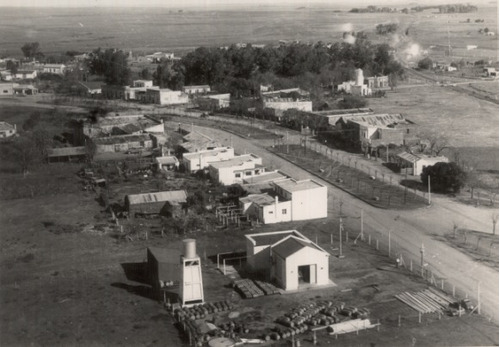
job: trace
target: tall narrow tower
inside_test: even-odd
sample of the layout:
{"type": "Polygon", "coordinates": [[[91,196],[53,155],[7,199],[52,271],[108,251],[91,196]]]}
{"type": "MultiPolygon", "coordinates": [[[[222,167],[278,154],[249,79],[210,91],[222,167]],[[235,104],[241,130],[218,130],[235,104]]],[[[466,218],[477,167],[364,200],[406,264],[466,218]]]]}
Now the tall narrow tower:
{"type": "Polygon", "coordinates": [[[180,294],[182,302],[182,306],[186,306],[204,303],[203,283],[202,278],[200,257],[196,253],[196,240],[192,239],[183,239],[184,249],[182,257],[181,255],[182,273],[181,293],[180,294]]]}

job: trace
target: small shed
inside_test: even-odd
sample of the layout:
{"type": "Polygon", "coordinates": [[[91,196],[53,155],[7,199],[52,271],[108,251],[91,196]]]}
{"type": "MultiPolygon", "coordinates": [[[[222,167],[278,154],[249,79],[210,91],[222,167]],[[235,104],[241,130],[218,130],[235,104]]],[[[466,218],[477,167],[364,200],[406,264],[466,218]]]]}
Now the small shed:
{"type": "Polygon", "coordinates": [[[423,154],[414,154],[406,152],[402,152],[397,155],[397,158],[400,169],[400,174],[406,174],[415,176],[419,176],[422,172],[425,167],[434,165],[439,162],[449,162],[448,158],[444,156],[431,156],[423,154]]]}
{"type": "Polygon", "coordinates": [[[158,170],[171,171],[176,170],[178,169],[180,164],[178,159],[174,156],[164,156],[162,157],[156,157],[155,160],[158,166],[158,170]]]}
{"type": "Polygon", "coordinates": [[[127,195],[125,198],[125,208],[128,212],[130,217],[134,217],[137,215],[162,215],[172,217],[170,216],[178,215],[182,209],[182,205],[187,202],[187,194],[185,190],[176,190],[174,191],[167,191],[141,194],[127,195]]]}
{"type": "Polygon", "coordinates": [[[87,156],[87,150],[85,146],[80,146],[78,147],[72,147],[52,148],[48,150],[47,158],[49,162],[72,161],[84,161],[87,156]]]}
{"type": "Polygon", "coordinates": [[[147,278],[152,287],[159,295],[161,291],[174,287],[178,287],[181,277],[182,268],[181,263],[181,255],[179,250],[175,249],[169,249],[157,247],[147,247],[147,278]]]}
{"type": "Polygon", "coordinates": [[[295,290],[304,285],[308,286],[313,285],[325,285],[329,284],[329,253],[310,240],[291,235],[274,244],[271,248],[271,256],[272,260],[271,273],[271,279],[286,290],[295,290]]]}

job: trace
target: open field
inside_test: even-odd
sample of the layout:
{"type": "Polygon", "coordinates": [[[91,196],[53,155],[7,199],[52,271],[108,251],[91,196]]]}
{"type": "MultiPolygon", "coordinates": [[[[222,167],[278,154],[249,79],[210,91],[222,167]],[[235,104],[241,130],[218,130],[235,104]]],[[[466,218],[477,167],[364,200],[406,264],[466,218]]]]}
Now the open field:
{"type": "MultiPolygon", "coordinates": [[[[423,345],[432,345],[445,339],[449,345],[490,345],[498,343],[498,327],[482,316],[468,315],[461,318],[443,317],[440,321],[435,314],[423,315],[423,324],[418,324],[418,313],[394,299],[393,295],[408,290],[415,291],[426,288],[425,282],[401,270],[396,270],[389,259],[364,243],[352,244],[352,238],[344,248],[345,259],[330,258],[331,278],[337,284],[335,288],[247,300],[240,299],[229,286],[230,279],[222,275],[211,260],[217,252],[244,250],[244,233],[276,230],[276,226],[222,230],[211,233],[191,234],[165,238],[152,234],[149,239],[127,242],[112,238],[109,232],[114,226],[96,201],[94,192],[73,191],[0,202],[2,212],[0,220],[4,226],[0,232],[2,285],[0,291],[2,303],[0,331],[3,345],[123,345],[178,346],[185,345],[170,317],[154,297],[149,287],[141,278],[139,269],[146,256],[146,247],[153,245],[173,249],[181,247],[181,238],[196,236],[199,253],[202,257],[206,301],[214,301],[232,299],[239,311],[257,319],[253,323],[255,327],[274,326],[274,318],[300,303],[322,300],[331,300],[370,309],[372,320],[379,320],[382,325],[380,331],[372,330],[338,337],[342,345],[357,345],[369,342],[376,345],[393,346],[407,345],[413,338],[423,345]],[[402,327],[397,327],[397,315],[402,316],[402,327]]],[[[330,234],[335,223],[332,219],[282,224],[281,230],[296,228],[334,254],[330,244],[330,234]]],[[[77,169],[75,165],[58,166],[59,175],[71,180],[77,169]]],[[[334,337],[322,333],[317,335],[321,344],[333,343],[334,337]]],[[[309,333],[301,337],[304,346],[309,345],[312,338],[309,333]]],[[[334,245],[339,239],[334,235],[334,245]]]]}
{"type": "Polygon", "coordinates": [[[92,8],[70,9],[29,9],[3,8],[0,17],[0,30],[3,34],[0,40],[0,55],[21,54],[20,47],[24,42],[39,41],[43,52],[50,53],[71,50],[87,51],[99,47],[106,48],[111,47],[138,52],[171,51],[181,53],[199,46],[220,46],[238,42],[267,43],[276,43],[280,40],[289,40],[334,42],[340,40],[345,30],[366,31],[372,40],[394,44],[417,42],[426,50],[430,46],[448,46],[448,39],[445,27],[449,20],[452,46],[463,47],[467,44],[477,44],[484,52],[475,52],[477,59],[481,56],[492,57],[498,55],[498,39],[476,33],[480,27],[486,27],[498,33],[497,8],[482,7],[475,13],[440,15],[427,11],[410,15],[381,13],[361,14],[334,11],[339,7],[312,7],[305,9],[279,9],[208,11],[187,10],[180,12],[160,8],[130,9],[92,8]],[[398,22],[403,35],[406,28],[410,28],[409,37],[404,35],[381,37],[374,34],[375,25],[387,22],[398,22]],[[461,23],[468,19],[483,18],[485,23],[461,23]]]}
{"type": "Polygon", "coordinates": [[[387,92],[386,98],[370,99],[369,106],[378,113],[401,113],[418,126],[422,133],[429,132],[437,133],[446,138],[451,146],[458,147],[493,147],[498,148],[498,105],[459,93],[444,87],[431,85],[421,87],[398,89],[394,92],[387,92]]]}

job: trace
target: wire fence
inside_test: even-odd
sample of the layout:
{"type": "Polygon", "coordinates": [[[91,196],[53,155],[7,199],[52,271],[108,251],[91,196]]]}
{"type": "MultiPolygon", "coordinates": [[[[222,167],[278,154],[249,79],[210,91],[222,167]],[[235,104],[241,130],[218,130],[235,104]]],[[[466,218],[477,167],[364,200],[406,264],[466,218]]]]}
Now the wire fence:
{"type": "MultiPolygon", "coordinates": [[[[474,283],[471,281],[468,288],[458,285],[438,271],[431,259],[431,255],[426,255],[425,245],[418,250],[419,256],[409,251],[393,239],[390,232],[387,237],[365,226],[363,234],[352,234],[347,237],[348,242],[353,242],[357,238],[356,242],[362,241],[393,260],[395,265],[422,279],[429,285],[441,290],[459,301],[463,299],[469,299],[475,308],[475,312],[484,314],[488,318],[499,317],[498,304],[494,302],[487,302],[487,298],[481,295],[481,291],[480,282],[474,283]]],[[[489,252],[489,244],[478,242],[485,246],[481,249],[485,252],[489,252]]]]}

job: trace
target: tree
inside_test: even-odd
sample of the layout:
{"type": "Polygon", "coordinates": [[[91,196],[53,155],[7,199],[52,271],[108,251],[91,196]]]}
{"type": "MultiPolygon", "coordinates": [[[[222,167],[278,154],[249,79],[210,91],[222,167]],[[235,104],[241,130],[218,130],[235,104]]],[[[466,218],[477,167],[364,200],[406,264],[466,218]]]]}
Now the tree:
{"type": "Polygon", "coordinates": [[[109,49],[102,51],[99,47],[97,50],[93,51],[90,58],[88,59],[87,64],[91,73],[103,76],[107,84],[114,85],[128,85],[131,73],[128,67],[127,56],[124,52],[120,50],[109,49]]]}
{"type": "Polygon", "coordinates": [[[32,168],[41,162],[40,152],[37,148],[35,141],[31,137],[27,136],[20,136],[22,137],[15,138],[12,144],[12,154],[20,166],[22,174],[26,176],[32,168]]]}
{"type": "Polygon", "coordinates": [[[18,67],[16,63],[11,60],[8,60],[6,64],[7,71],[8,69],[12,74],[16,74],[18,70],[18,67]]]}
{"type": "Polygon", "coordinates": [[[339,108],[343,109],[362,108],[367,106],[367,100],[362,97],[353,95],[346,95],[338,104],[339,108]]]}
{"type": "Polygon", "coordinates": [[[424,168],[421,174],[421,181],[427,186],[429,177],[430,176],[431,187],[432,191],[445,193],[452,191],[457,194],[465,184],[466,178],[466,173],[455,163],[438,162],[434,165],[425,167],[424,168]]]}
{"type": "Polygon", "coordinates": [[[423,151],[429,154],[438,156],[445,149],[449,147],[449,143],[446,135],[435,132],[422,132],[417,136],[421,139],[425,141],[422,142],[428,142],[423,151]]]}
{"type": "Polygon", "coordinates": [[[143,68],[140,73],[140,78],[146,80],[150,80],[152,77],[150,70],[147,68],[143,68]]]}
{"type": "Polygon", "coordinates": [[[418,68],[423,69],[427,69],[427,70],[432,68],[433,64],[433,62],[430,58],[426,57],[418,62],[418,68]]]}
{"type": "Polygon", "coordinates": [[[38,42],[34,42],[30,43],[25,43],[21,48],[22,51],[25,57],[31,59],[39,58],[44,56],[42,52],[40,50],[40,46],[38,42]]]}
{"type": "Polygon", "coordinates": [[[493,233],[495,236],[496,232],[496,226],[498,221],[499,215],[494,213],[491,217],[492,217],[493,229],[493,233]]]}

